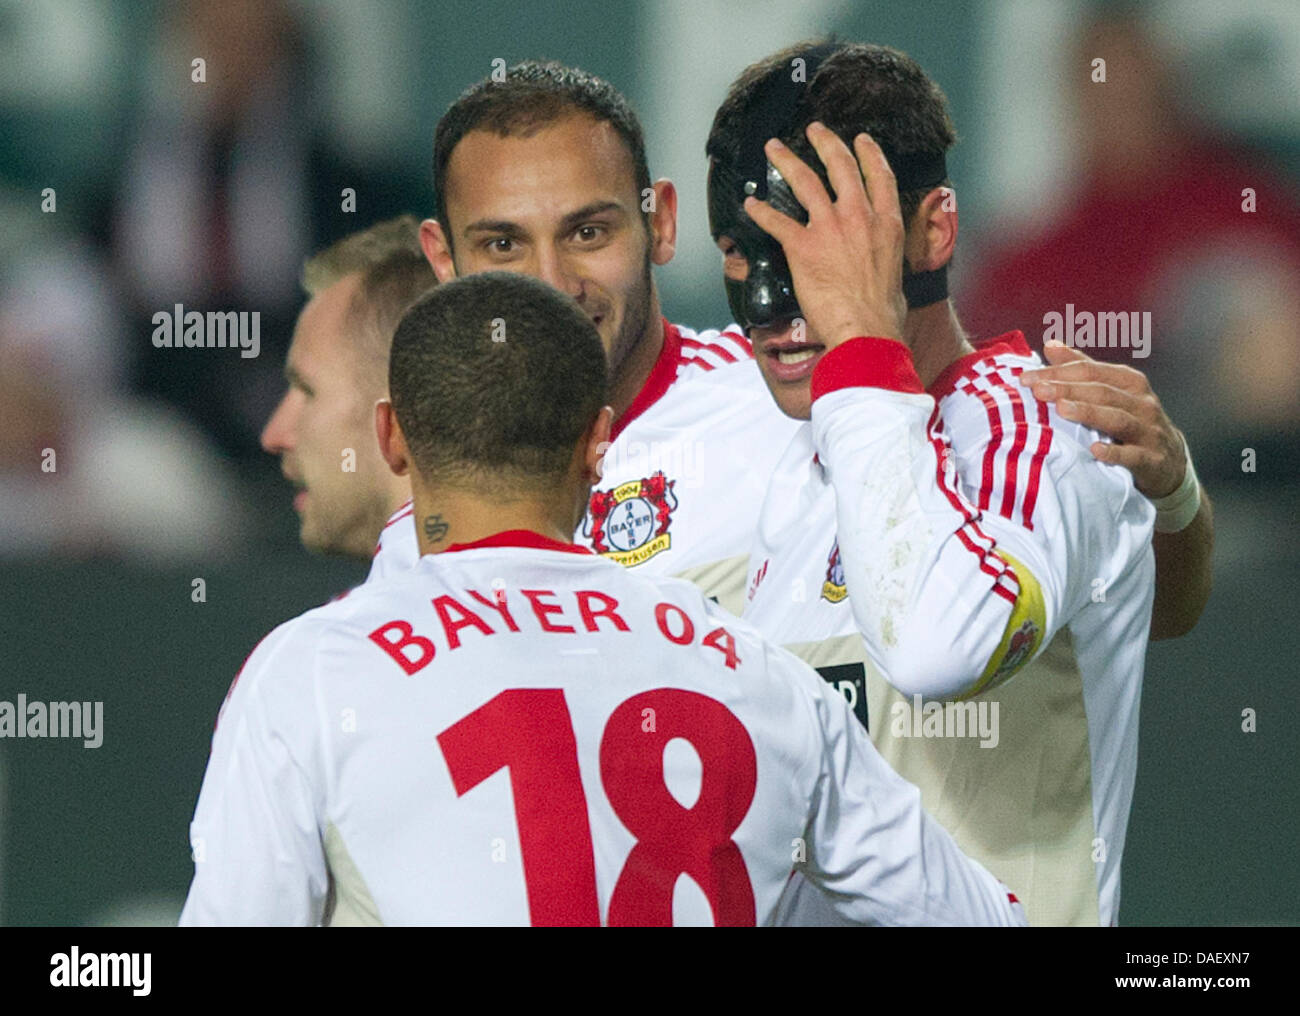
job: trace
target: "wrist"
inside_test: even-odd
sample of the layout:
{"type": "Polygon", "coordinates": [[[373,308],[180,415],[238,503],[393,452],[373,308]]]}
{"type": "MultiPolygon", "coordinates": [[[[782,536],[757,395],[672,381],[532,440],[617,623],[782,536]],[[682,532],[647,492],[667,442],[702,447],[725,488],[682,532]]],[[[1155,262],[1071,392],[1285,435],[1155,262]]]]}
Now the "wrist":
{"type": "Polygon", "coordinates": [[[904,316],[890,314],[890,310],[866,301],[854,300],[827,306],[820,316],[822,322],[835,322],[824,329],[819,324],[814,333],[823,338],[828,350],[837,348],[856,338],[867,337],[889,339],[907,346],[902,337],[904,316]]]}
{"type": "Polygon", "coordinates": [[[1185,437],[1181,431],[1175,430],[1179,446],[1183,452],[1176,465],[1178,470],[1176,478],[1159,494],[1139,489],[1149,500],[1156,502],[1175,495],[1186,480],[1189,470],[1190,459],[1185,437]]]}
{"type": "Polygon", "coordinates": [[[1199,483],[1185,438],[1183,438],[1185,469],[1182,481],[1174,491],[1162,497],[1150,499],[1156,510],[1155,531],[1161,533],[1176,533],[1190,525],[1200,509],[1201,491],[1199,483]]]}
{"type": "Polygon", "coordinates": [[[835,349],[857,338],[868,337],[892,340],[901,343],[900,330],[872,315],[860,314],[858,315],[846,315],[840,319],[838,324],[823,333],[819,328],[817,335],[826,335],[825,344],[828,350],[835,349]]]}

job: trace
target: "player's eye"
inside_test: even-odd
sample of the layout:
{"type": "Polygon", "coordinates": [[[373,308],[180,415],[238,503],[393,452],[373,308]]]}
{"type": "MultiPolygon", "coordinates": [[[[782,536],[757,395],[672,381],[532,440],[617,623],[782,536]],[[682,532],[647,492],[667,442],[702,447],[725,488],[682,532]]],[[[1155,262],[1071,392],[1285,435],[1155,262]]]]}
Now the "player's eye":
{"type": "Polygon", "coordinates": [[[745,256],[735,242],[726,237],[723,237],[718,240],[719,247],[725,259],[735,259],[744,260],[745,256]]]}
{"type": "Polygon", "coordinates": [[[514,241],[511,237],[500,236],[494,237],[486,241],[486,246],[489,252],[497,254],[508,254],[514,252],[514,241]]]}
{"type": "Polygon", "coordinates": [[[589,244],[597,242],[605,236],[607,231],[605,226],[598,224],[584,224],[576,229],[573,235],[578,242],[585,244],[589,244]]]}
{"type": "Polygon", "coordinates": [[[718,246],[724,257],[724,273],[728,278],[742,280],[748,276],[748,262],[746,257],[734,242],[724,236],[717,240],[718,246]]]}

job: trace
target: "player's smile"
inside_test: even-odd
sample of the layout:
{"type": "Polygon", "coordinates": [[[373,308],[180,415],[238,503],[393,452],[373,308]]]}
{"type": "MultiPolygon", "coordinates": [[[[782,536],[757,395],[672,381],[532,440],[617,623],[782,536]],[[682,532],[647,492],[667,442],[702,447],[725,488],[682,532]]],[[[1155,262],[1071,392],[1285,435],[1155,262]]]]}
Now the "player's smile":
{"type": "Polygon", "coordinates": [[[778,397],[778,402],[786,413],[803,419],[807,416],[805,408],[811,401],[810,381],[814,370],[826,350],[822,343],[810,340],[805,326],[795,327],[793,319],[785,319],[768,326],[751,327],[749,333],[756,359],[765,378],[775,396],[780,388],[789,393],[786,398],[778,397]],[[795,394],[801,396],[790,401],[795,394]]]}
{"type": "Polygon", "coordinates": [[[750,332],[754,343],[756,355],[760,357],[764,372],[772,380],[785,384],[803,382],[810,378],[825,349],[823,345],[785,337],[785,331],[769,339],[764,339],[762,335],[767,329],[755,329],[750,332]]]}

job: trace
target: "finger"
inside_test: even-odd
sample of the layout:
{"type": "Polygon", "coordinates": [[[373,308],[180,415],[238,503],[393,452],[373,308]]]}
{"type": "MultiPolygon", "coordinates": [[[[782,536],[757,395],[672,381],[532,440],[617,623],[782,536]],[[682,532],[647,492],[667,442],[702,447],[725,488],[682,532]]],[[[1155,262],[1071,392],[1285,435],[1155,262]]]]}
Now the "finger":
{"type": "Polygon", "coordinates": [[[1090,447],[1090,451],[1097,460],[1106,464],[1118,466],[1128,469],[1133,475],[1135,484],[1140,492],[1145,493],[1159,469],[1159,457],[1142,447],[1101,442],[1094,442],[1090,447]]]}
{"type": "Polygon", "coordinates": [[[1122,409],[1136,417],[1140,416],[1140,400],[1138,396],[1102,382],[1078,382],[1041,380],[1033,380],[1029,386],[1035,397],[1042,401],[1058,403],[1061,399],[1122,409]]]}
{"type": "Polygon", "coordinates": [[[867,210],[868,202],[863,175],[854,154],[839,136],[819,122],[814,122],[807,127],[806,135],[826,169],[832,187],[835,193],[835,204],[856,207],[867,210]]]}
{"type": "Polygon", "coordinates": [[[1042,380],[1081,381],[1098,381],[1102,375],[1096,368],[1105,366],[1083,355],[1080,359],[1059,361],[1050,366],[1024,370],[1020,378],[1027,383],[1042,380]]]}
{"type": "Polygon", "coordinates": [[[866,132],[855,136],[854,149],[866,186],[867,196],[872,209],[877,215],[898,217],[901,223],[901,212],[895,175],[879,145],[866,132]]]}
{"type": "Polygon", "coordinates": [[[774,238],[784,247],[797,236],[797,231],[802,230],[803,225],[782,212],[773,208],[766,202],[750,196],[746,198],[743,204],[744,210],[754,223],[774,238]]]}
{"type": "Polygon", "coordinates": [[[1086,358],[1049,367],[1023,371],[1020,379],[1027,384],[1035,384],[1041,381],[1094,382],[1107,384],[1135,395],[1144,395],[1151,392],[1145,374],[1123,365],[1103,363],[1086,358]]]}
{"type": "Polygon", "coordinates": [[[1061,341],[1044,342],[1044,356],[1050,364],[1056,365],[1074,362],[1095,362],[1091,357],[1077,348],[1068,346],[1061,341]]]}
{"type": "Polygon", "coordinates": [[[767,142],[765,149],[768,159],[781,175],[796,198],[812,218],[815,213],[821,213],[830,208],[830,199],[819,177],[799,156],[777,139],[773,138],[767,142]]]}
{"type": "Polygon", "coordinates": [[[1060,417],[1098,431],[1116,440],[1134,444],[1151,444],[1143,440],[1147,426],[1124,410],[1106,406],[1063,400],[1056,403],[1060,417]]]}

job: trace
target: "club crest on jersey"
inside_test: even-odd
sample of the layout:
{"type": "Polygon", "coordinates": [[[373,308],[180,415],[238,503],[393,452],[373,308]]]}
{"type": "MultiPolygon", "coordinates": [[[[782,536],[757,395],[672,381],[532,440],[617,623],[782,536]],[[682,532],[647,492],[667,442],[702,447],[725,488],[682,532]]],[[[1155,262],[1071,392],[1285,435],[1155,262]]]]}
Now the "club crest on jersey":
{"type": "Polygon", "coordinates": [[[837,539],[828,558],[828,566],[825,580],[823,584],[821,594],[822,598],[832,603],[839,603],[847,597],[847,591],[837,539]]]}
{"type": "Polygon", "coordinates": [[[583,531],[595,551],[627,567],[641,564],[671,546],[670,526],[672,513],[679,503],[673,490],[676,481],[668,480],[661,470],[646,478],[622,484],[608,491],[593,491],[583,531]]]}
{"type": "Polygon", "coordinates": [[[1015,673],[1033,652],[1041,638],[1040,628],[1032,618],[1026,618],[1009,640],[1007,650],[1001,663],[991,679],[995,681],[1003,676],[1015,673]]]}

